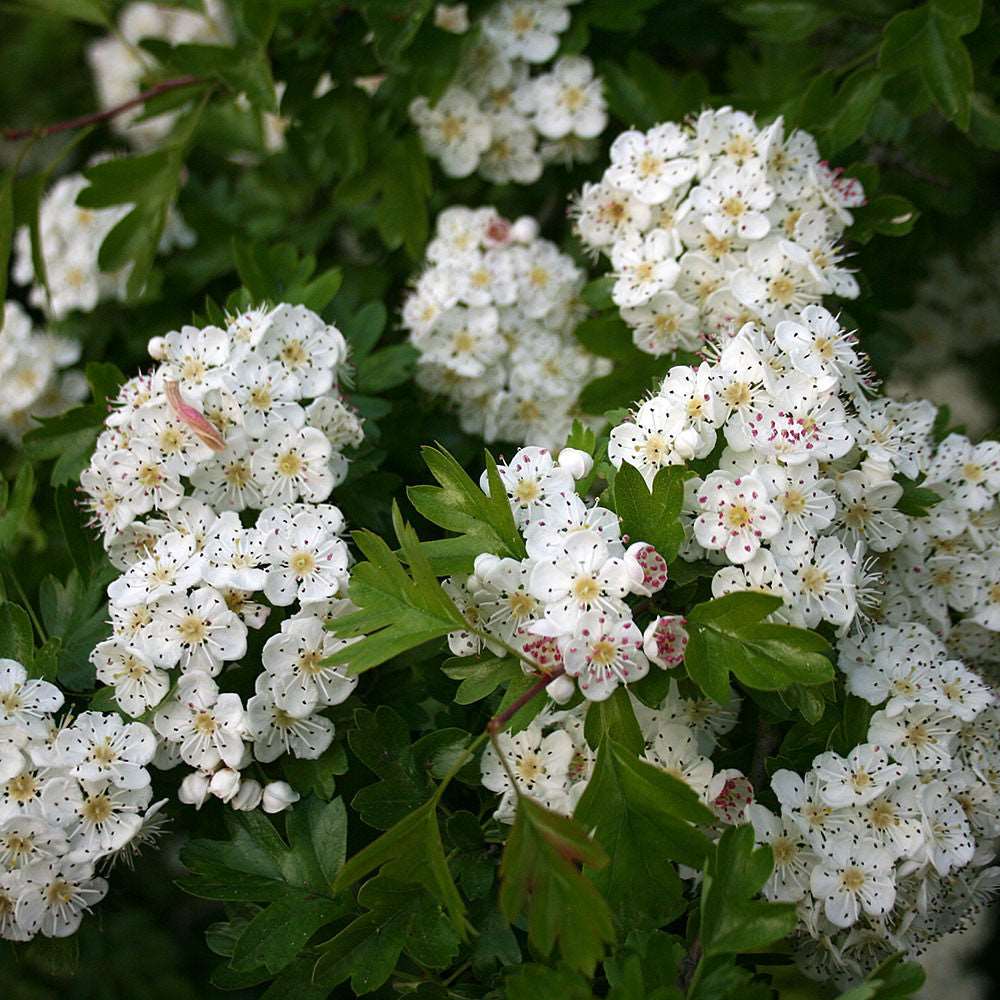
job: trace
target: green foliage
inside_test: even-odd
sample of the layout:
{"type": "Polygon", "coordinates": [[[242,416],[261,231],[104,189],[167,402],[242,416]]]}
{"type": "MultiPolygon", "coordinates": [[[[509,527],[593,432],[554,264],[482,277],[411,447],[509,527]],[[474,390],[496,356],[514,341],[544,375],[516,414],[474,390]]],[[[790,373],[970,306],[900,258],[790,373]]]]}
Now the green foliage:
{"type": "Polygon", "coordinates": [[[650,491],[638,469],[625,462],[615,474],[612,486],[612,495],[615,509],[621,518],[622,532],[632,538],[647,541],[669,562],[673,561],[685,537],[680,521],[680,514],[684,498],[684,481],[692,475],[691,471],[676,467],[664,467],[658,471],[650,491]]]}
{"type": "Polygon", "coordinates": [[[394,519],[397,535],[410,572],[381,538],[370,532],[355,532],[354,541],[368,560],[353,569],[349,592],[350,598],[361,610],[336,619],[331,627],[340,638],[362,637],[331,655],[327,662],[345,664],[351,673],[361,673],[421,644],[467,626],[464,618],[441,587],[426,555],[421,549],[415,531],[401,520],[398,509],[394,508],[394,519]]]}
{"type": "Polygon", "coordinates": [[[764,622],[764,618],[781,606],[781,599],[767,594],[749,591],[727,595],[695,606],[688,614],[689,641],[685,658],[687,673],[706,695],[721,703],[729,701],[729,673],[747,687],[764,691],[779,691],[795,684],[810,686],[828,683],[834,676],[829,643],[815,632],[786,625],[764,622]]]}
{"type": "Polygon", "coordinates": [[[583,827],[570,819],[551,812],[529,798],[519,796],[517,816],[507,840],[501,865],[500,905],[508,920],[512,921],[524,914],[529,941],[541,955],[549,957],[557,947],[566,965],[589,975],[615,936],[608,904],[589,879],[578,870],[578,864],[597,871],[604,868],[609,860],[605,850],[588,836],[583,827]]]}
{"type": "Polygon", "coordinates": [[[686,909],[681,883],[671,861],[701,868],[710,847],[709,839],[691,824],[708,824],[714,819],[687,784],[639,758],[634,750],[626,748],[609,735],[602,741],[595,771],[576,810],[575,819],[593,834],[611,859],[591,874],[591,879],[609,903],[620,927],[650,929],[670,923],[686,909]]]}

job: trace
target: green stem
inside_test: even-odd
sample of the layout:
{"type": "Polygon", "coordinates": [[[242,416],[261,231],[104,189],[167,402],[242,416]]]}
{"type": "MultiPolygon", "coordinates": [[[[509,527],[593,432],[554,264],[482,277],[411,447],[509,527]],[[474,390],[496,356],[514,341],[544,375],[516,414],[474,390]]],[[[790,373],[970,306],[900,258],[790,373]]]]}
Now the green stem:
{"type": "Polygon", "coordinates": [[[46,632],[40,621],[17,576],[13,571],[9,571],[8,576],[11,580],[24,608],[36,631],[43,646],[48,640],[46,632]]]}
{"type": "Polygon", "coordinates": [[[878,43],[870,48],[863,51],[847,62],[835,69],[836,76],[844,76],[878,55],[882,43],[878,43]]]}

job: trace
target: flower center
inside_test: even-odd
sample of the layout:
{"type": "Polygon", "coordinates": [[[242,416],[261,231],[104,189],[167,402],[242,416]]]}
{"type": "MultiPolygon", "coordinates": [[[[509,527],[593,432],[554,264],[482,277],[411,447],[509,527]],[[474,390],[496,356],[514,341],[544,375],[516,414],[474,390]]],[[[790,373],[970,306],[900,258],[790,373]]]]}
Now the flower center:
{"type": "Polygon", "coordinates": [[[162,485],[164,477],[158,464],[151,463],[147,463],[140,466],[137,475],[137,479],[142,486],[148,489],[155,489],[162,485]]]}
{"type": "Polygon", "coordinates": [[[615,645],[610,641],[606,639],[601,639],[594,643],[590,649],[590,657],[591,661],[601,666],[606,666],[614,662],[617,652],[615,645]]]}
{"type": "Polygon", "coordinates": [[[283,476],[288,477],[293,477],[299,475],[303,468],[303,463],[301,457],[294,451],[288,451],[280,456],[276,464],[277,471],[283,476]]]}
{"type": "Polygon", "coordinates": [[[113,814],[113,806],[107,795],[101,794],[88,798],[84,803],[81,809],[81,814],[86,821],[95,824],[104,822],[113,814]]]}
{"type": "Polygon", "coordinates": [[[193,615],[189,615],[182,620],[178,627],[178,631],[183,642],[192,645],[203,643],[207,635],[207,626],[203,619],[193,615]]]}
{"type": "Polygon", "coordinates": [[[591,576],[581,576],[574,581],[573,588],[573,593],[576,599],[581,602],[586,603],[592,602],[600,594],[600,584],[591,576]]]}
{"type": "Polygon", "coordinates": [[[803,589],[813,594],[817,594],[821,593],[825,590],[827,582],[827,574],[823,571],[815,567],[809,566],[804,569],[801,577],[803,589]]]}
{"type": "Polygon", "coordinates": [[[730,506],[727,511],[726,516],[726,523],[729,528],[735,530],[741,530],[750,526],[752,522],[752,516],[749,510],[745,505],[736,503],[730,506]]]}
{"type": "Polygon", "coordinates": [[[535,610],[535,600],[528,595],[520,591],[509,594],[508,600],[511,616],[516,619],[521,619],[530,615],[535,610]]]}
{"type": "Polygon", "coordinates": [[[75,896],[75,889],[73,885],[62,879],[55,879],[48,888],[46,894],[47,901],[50,907],[58,907],[67,905],[72,902],[75,896]]]}
{"type": "Polygon", "coordinates": [[[284,345],[280,353],[281,360],[287,367],[296,367],[302,365],[308,360],[307,354],[301,341],[297,340],[291,340],[284,345]]]}
{"type": "Polygon", "coordinates": [[[514,497],[519,501],[523,503],[531,503],[538,499],[541,495],[541,490],[537,480],[530,478],[523,478],[518,480],[514,490],[514,497]]]}
{"type": "Polygon", "coordinates": [[[192,724],[195,732],[201,735],[211,735],[217,730],[217,723],[212,713],[204,710],[199,712],[194,716],[192,724]]]}
{"type": "Polygon", "coordinates": [[[300,578],[310,575],[316,568],[316,560],[312,553],[305,551],[300,551],[293,554],[289,561],[289,564],[294,573],[300,578]]]}
{"type": "Polygon", "coordinates": [[[863,871],[856,867],[849,867],[841,875],[841,883],[844,889],[852,893],[859,891],[865,885],[865,876],[863,871]]]}

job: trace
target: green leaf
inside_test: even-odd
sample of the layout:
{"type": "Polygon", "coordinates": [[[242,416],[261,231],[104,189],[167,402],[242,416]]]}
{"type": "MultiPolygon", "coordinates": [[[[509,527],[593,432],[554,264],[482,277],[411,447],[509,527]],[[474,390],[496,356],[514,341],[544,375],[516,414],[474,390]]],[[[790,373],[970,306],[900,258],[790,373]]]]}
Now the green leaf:
{"type": "Polygon", "coordinates": [[[441,586],[412,528],[401,521],[398,510],[394,503],[393,514],[397,533],[410,573],[384,541],[372,532],[362,531],[354,533],[354,540],[367,560],[353,568],[348,596],[360,609],[333,621],[329,627],[341,638],[362,637],[360,641],[348,644],[324,662],[345,664],[353,675],[362,673],[410,649],[455,630],[465,628],[467,623],[441,586]]]}
{"type": "Polygon", "coordinates": [[[896,508],[909,517],[927,517],[931,508],[942,501],[942,497],[934,491],[921,486],[915,481],[898,474],[895,479],[903,488],[903,494],[897,502],[896,508]]]}
{"type": "Polygon", "coordinates": [[[99,0],[18,0],[23,6],[40,12],[73,19],[108,29],[112,29],[112,23],[107,11],[106,5],[99,0]]]}
{"type": "Polygon", "coordinates": [[[634,541],[644,541],[650,544],[669,562],[673,562],[684,539],[683,528],[680,521],[680,514],[684,496],[684,482],[693,473],[679,467],[663,467],[656,473],[651,492],[637,468],[624,462],[615,474],[612,490],[614,508],[621,518],[622,533],[634,541]]]}
{"type": "Polygon", "coordinates": [[[385,347],[360,359],[357,365],[355,382],[358,392],[376,395],[401,384],[411,377],[419,354],[411,344],[404,343],[385,347]]]}
{"type": "Polygon", "coordinates": [[[654,928],[675,919],[684,909],[682,886],[671,860],[700,868],[712,843],[691,824],[709,824],[715,819],[687,784],[640,758],[636,752],[609,737],[602,742],[595,771],[575,811],[575,818],[598,839],[610,858],[610,864],[590,874],[593,882],[607,899],[622,927],[654,928]]]}
{"type": "Polygon", "coordinates": [[[488,656],[480,659],[462,657],[447,660],[442,668],[447,677],[461,681],[454,697],[455,703],[463,705],[472,704],[488,696],[501,684],[521,677],[523,672],[518,662],[512,657],[500,657],[488,656]]]}
{"type": "Polygon", "coordinates": [[[592,280],[585,285],[580,294],[583,301],[593,309],[599,311],[611,310],[616,308],[611,294],[616,278],[612,275],[605,275],[592,280]]]}
{"type": "Polygon", "coordinates": [[[50,575],[43,578],[39,588],[39,604],[42,620],[49,636],[60,639],[58,676],[61,683],[72,690],[87,690],[93,687],[95,680],[95,670],[89,659],[95,645],[110,635],[104,598],[104,587],[115,571],[105,560],[90,569],[86,575],[75,569],[71,572],[64,583],[50,575]]]}
{"type": "Polygon", "coordinates": [[[291,963],[312,936],[323,926],[342,915],[345,906],[330,899],[293,897],[274,901],[256,915],[245,928],[236,943],[230,966],[237,971],[250,971],[263,964],[272,973],[277,973],[291,963]]]}
{"type": "Polygon", "coordinates": [[[374,301],[366,304],[352,314],[347,321],[341,324],[342,333],[350,346],[352,359],[357,363],[371,353],[385,329],[388,316],[386,308],[381,302],[374,301]]]}
{"type": "Polygon", "coordinates": [[[836,18],[836,12],[819,3],[808,0],[748,0],[727,5],[726,16],[752,29],[753,34],[762,41],[785,43],[803,41],[823,26],[836,18]]]}
{"type": "Polygon", "coordinates": [[[559,1000],[594,1000],[588,980],[572,969],[562,968],[553,969],[539,964],[525,964],[507,975],[505,982],[507,1000],[540,1000],[540,998],[559,998],[559,1000]]]}
{"type": "Polygon", "coordinates": [[[766,846],[755,849],[753,828],[747,825],[727,828],[705,862],[701,899],[700,940],[705,958],[764,949],[792,933],[798,923],[795,905],[763,902],[754,899],[772,873],[773,861],[770,848],[766,846]]]}
{"type": "Polygon", "coordinates": [[[383,167],[376,177],[380,195],[375,218],[378,231],[383,243],[390,249],[404,247],[411,260],[420,260],[428,235],[427,201],[431,192],[431,180],[426,156],[417,135],[394,141],[382,158],[383,167]]]}
{"type": "Polygon", "coordinates": [[[28,513],[35,488],[34,470],[30,462],[26,462],[21,465],[13,484],[13,488],[8,491],[6,482],[0,492],[0,550],[10,545],[15,541],[28,513]]]}
{"type": "Polygon", "coordinates": [[[366,0],[361,6],[362,12],[374,35],[376,53],[383,62],[389,65],[395,64],[413,41],[423,22],[432,8],[432,0],[366,0]]]}
{"type": "Polygon", "coordinates": [[[31,621],[25,610],[18,605],[9,602],[0,603],[0,658],[15,659],[30,671],[32,667],[34,654],[34,642],[31,621]]]}
{"type": "Polygon", "coordinates": [[[523,539],[515,524],[506,492],[491,454],[485,453],[489,490],[488,495],[471,478],[457,461],[443,448],[426,446],[421,449],[424,460],[439,486],[414,486],[407,489],[408,498],[416,510],[433,523],[447,530],[475,536],[478,544],[482,541],[483,545],[479,550],[520,559],[526,556],[523,539]]]}
{"type": "Polygon", "coordinates": [[[585,719],[584,734],[588,744],[592,749],[596,749],[610,738],[637,755],[642,754],[644,747],[644,739],[633,709],[628,691],[623,687],[618,687],[610,698],[603,701],[589,703],[585,719]]]}
{"type": "Polygon", "coordinates": [[[942,114],[963,129],[969,129],[973,86],[973,68],[969,53],[961,38],[978,20],[978,12],[972,4],[957,2],[933,3],[897,14],[885,28],[879,54],[879,65],[888,72],[899,73],[911,69],[917,70],[923,82],[942,114]]]}
{"type": "Polygon", "coordinates": [[[881,72],[873,67],[855,71],[844,81],[833,101],[833,113],[826,118],[825,125],[826,138],[825,149],[828,154],[836,153],[863,137],[874,112],[881,94],[885,78],[881,72]]]}
{"type": "Polygon", "coordinates": [[[469,927],[465,915],[465,907],[448,869],[436,816],[437,796],[435,795],[348,861],[340,871],[334,887],[338,891],[360,880],[377,868],[387,877],[403,882],[422,884],[446,910],[456,930],[464,937],[469,927]]]}
{"type": "Polygon", "coordinates": [[[781,606],[781,599],[767,594],[748,591],[728,595],[695,606],[688,614],[689,641],[686,649],[685,664],[689,676],[710,697],[721,704],[729,700],[729,672],[748,687],[766,691],[780,691],[794,684],[811,685],[827,683],[834,678],[833,666],[827,656],[832,652],[827,642],[815,632],[784,625],[766,623],[761,620],[781,606]]]}
{"type": "Polygon", "coordinates": [[[583,828],[572,820],[551,812],[528,797],[518,796],[516,820],[508,837],[501,864],[500,905],[507,919],[512,922],[522,915],[526,921],[529,941],[543,957],[550,957],[557,945],[565,964],[589,976],[614,938],[614,930],[608,906],[591,881],[579,871],[578,864],[597,871],[608,865],[608,856],[599,844],[590,839],[583,828]]]}

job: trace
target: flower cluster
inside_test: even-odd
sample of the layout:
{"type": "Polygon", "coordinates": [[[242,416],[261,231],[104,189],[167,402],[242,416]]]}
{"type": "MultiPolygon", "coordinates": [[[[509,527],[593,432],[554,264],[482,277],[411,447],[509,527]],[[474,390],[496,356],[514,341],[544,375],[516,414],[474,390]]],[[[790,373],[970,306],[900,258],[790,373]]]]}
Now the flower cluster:
{"type": "Polygon", "coordinates": [[[765,590],[783,598],[780,620],[811,628],[825,621],[844,634],[856,620],[861,603],[868,614],[877,613],[878,597],[870,591],[868,552],[885,553],[899,546],[910,528],[910,518],[897,507],[905,492],[900,477],[917,478],[926,466],[935,412],[931,405],[868,398],[865,362],[855,349],[853,338],[823,306],[812,305],[775,325],[772,332],[751,322],[723,342],[714,361],[671,368],[658,391],[611,431],[607,456],[616,467],[631,463],[651,483],[661,468],[707,457],[722,443],[716,468],[705,476],[688,478],[684,521],[688,539],[681,555],[727,564],[712,577],[715,596],[741,590],[765,590]]]}
{"type": "Polygon", "coordinates": [[[0,659],[0,939],[26,941],[40,933],[51,938],[74,934],[86,912],[106,895],[108,885],[96,870],[109,867],[114,858],[156,838],[162,802],[153,804],[149,766],[157,744],[151,730],[140,722],[124,722],[119,715],[90,711],[58,722],[54,716],[64,705],[63,694],[48,681],[30,678],[24,666],[13,659],[0,659]]]}
{"type": "Polygon", "coordinates": [[[283,782],[267,786],[239,774],[254,760],[267,764],[286,752],[313,760],[329,747],[334,729],[322,710],[346,699],[357,682],[322,662],[339,644],[325,628],[328,620],[350,608],[339,596],[347,587],[349,560],[340,510],[324,502],[346,473],[347,461],[339,449],[361,443],[361,423],[337,394],[337,377],[346,360],[346,343],[340,332],[303,306],[277,305],[234,317],[227,329],[187,327],[151,341],[150,352],[162,364],[123,386],[81,482],[85,503],[102,529],[110,559],[123,573],[107,587],[113,636],[96,647],[92,656],[98,680],[112,686],[120,709],[133,717],[152,711],[158,745],[156,765],[170,767],[183,762],[193,769],[181,785],[181,800],[200,805],[210,793],[242,809],[280,810],[298,796],[283,782]],[[261,670],[246,705],[238,693],[222,691],[216,678],[245,658],[252,630],[262,630],[261,670]]]}
{"type": "MultiPolygon", "coordinates": [[[[415,98],[408,109],[429,155],[438,159],[444,172],[453,177],[466,177],[476,171],[489,182],[531,184],[539,178],[546,162],[569,162],[593,159],[596,151],[593,141],[608,124],[601,79],[594,76],[593,64],[584,56],[562,56],[545,72],[532,74],[532,69],[548,66],[558,50],[560,34],[570,26],[569,0],[502,0],[484,15],[479,25],[481,37],[462,60],[453,83],[435,104],[422,97],[415,98]]],[[[462,27],[449,18],[447,31],[462,27]]]]}
{"type": "MultiPolygon", "coordinates": [[[[114,227],[132,208],[128,204],[96,209],[76,205],[77,196],[88,184],[82,173],[61,177],[46,193],[39,210],[39,235],[46,272],[44,285],[37,280],[32,257],[31,237],[27,226],[17,230],[14,247],[16,255],[13,276],[17,284],[32,285],[29,295],[29,303],[45,310],[54,320],[62,319],[74,310],[89,311],[105,300],[125,300],[131,263],[113,273],[100,271],[98,259],[101,244],[114,227]]],[[[193,245],[195,236],[176,211],[169,212],[158,250],[165,253],[176,247],[185,248],[193,245]]]]}
{"type": "MultiPolygon", "coordinates": [[[[100,107],[104,109],[118,106],[136,97],[140,92],[143,82],[157,67],[156,59],[139,44],[145,39],[162,40],[171,44],[232,45],[233,33],[226,5],[220,0],[205,0],[204,11],[147,2],[130,2],[120,13],[116,32],[91,43],[87,52],[100,107]]],[[[144,117],[142,106],[115,115],[110,126],[137,150],[144,151],[154,148],[169,135],[176,121],[176,112],[166,112],[150,117],[144,117]]]]}
{"type": "Polygon", "coordinates": [[[589,355],[572,336],[581,314],[580,292],[584,283],[584,273],[552,243],[537,236],[537,223],[527,216],[511,223],[489,208],[452,207],[439,214],[434,238],[427,247],[429,266],[419,278],[403,309],[403,321],[420,356],[417,382],[428,391],[446,397],[456,406],[463,429],[488,440],[529,441],[553,445],[564,440],[573,420],[578,391],[592,378],[608,371],[608,361],[589,355]]]}
{"type": "MultiPolygon", "coordinates": [[[[568,710],[546,708],[528,727],[516,734],[500,734],[496,742],[504,760],[491,745],[482,757],[482,784],[501,797],[494,817],[505,823],[514,822],[517,794],[531,797],[555,812],[571,815],[593,773],[596,755],[584,738],[585,704],[568,710]]],[[[672,681],[666,697],[652,709],[633,696],[630,700],[644,739],[643,759],[688,784],[723,823],[739,822],[753,793],[746,776],[734,769],[716,770],[711,758],[719,739],[734,728],[741,703],[735,694],[728,705],[718,705],[709,699],[682,696],[676,681],[672,681]]]]}
{"type": "Polygon", "coordinates": [[[762,130],[747,113],[724,108],[704,111],[691,124],[664,123],[645,132],[625,131],[611,144],[611,164],[599,183],[585,186],[574,208],[577,232],[586,246],[609,257],[615,278],[612,296],[640,349],[654,355],[697,349],[706,335],[731,334],[750,321],[774,323],[831,294],[851,299],[859,294],[857,282],[844,264],[844,253],[837,241],[852,219],[850,208],[863,204],[862,186],[821,161],[813,137],[799,130],[786,136],[781,118],[762,130]]]}
{"type": "Polygon", "coordinates": [[[0,377],[4,390],[0,403],[0,437],[16,444],[25,432],[33,427],[33,418],[58,415],[86,395],[86,382],[78,371],[61,371],[79,360],[80,348],[77,342],[66,338],[33,330],[31,319],[17,301],[7,301],[4,306],[3,322],[0,328],[0,377]]]}
{"type": "MultiPolygon", "coordinates": [[[[470,622],[470,629],[449,634],[450,649],[458,656],[477,654],[482,646],[501,651],[514,649],[526,664],[540,673],[560,674],[549,687],[550,696],[565,703],[578,688],[587,700],[601,701],[611,696],[617,686],[641,679],[648,672],[650,660],[664,668],[680,662],[676,650],[660,641],[662,630],[684,631],[675,620],[654,619],[643,634],[624,598],[630,595],[650,596],[666,584],[666,562],[648,543],[623,541],[618,517],[607,508],[586,505],[575,490],[575,480],[588,476],[593,462],[587,453],[571,448],[563,449],[556,460],[546,448],[521,448],[508,464],[497,467],[517,525],[523,537],[526,557],[518,560],[485,553],[476,558],[473,574],[465,580],[449,579],[444,586],[470,622]]],[[[481,486],[488,492],[485,473],[481,486]]]]}
{"type": "Polygon", "coordinates": [[[924,626],[885,626],[841,644],[839,663],[850,692],[875,707],[865,741],[843,756],[830,750],[819,755],[805,776],[779,769],[770,782],[780,808],[775,812],[755,802],[747,811],[760,841],[771,845],[776,866],[763,891],[765,898],[799,904],[802,944],[798,960],[815,978],[853,981],[869,972],[873,965],[898,952],[919,953],[927,943],[962,926],[1000,882],[1000,868],[988,868],[1000,830],[1000,764],[996,736],[1000,713],[994,693],[960,662],[949,658],[944,645],[924,626]]]}

